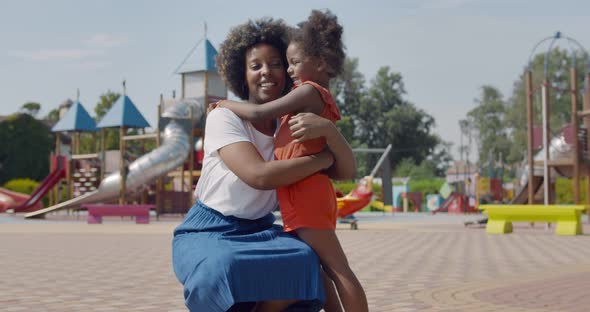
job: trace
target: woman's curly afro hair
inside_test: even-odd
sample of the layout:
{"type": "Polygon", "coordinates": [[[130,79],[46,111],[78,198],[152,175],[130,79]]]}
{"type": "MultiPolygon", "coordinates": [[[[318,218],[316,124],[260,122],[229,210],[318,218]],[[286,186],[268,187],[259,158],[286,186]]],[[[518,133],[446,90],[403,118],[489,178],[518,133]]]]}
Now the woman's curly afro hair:
{"type": "Polygon", "coordinates": [[[316,10],[312,10],[308,20],[300,23],[297,28],[290,31],[289,38],[290,42],[297,43],[301,49],[302,47],[304,55],[322,58],[327,65],[329,78],[333,78],[339,75],[342,71],[345,55],[342,39],[343,28],[338,22],[337,17],[328,10],[324,12],[316,10]]]}
{"type": "MultiPolygon", "coordinates": [[[[282,61],[285,68],[287,63],[286,54],[288,31],[288,26],[281,20],[274,20],[271,18],[263,18],[253,21],[251,20],[243,24],[232,28],[227,38],[221,45],[216,60],[219,71],[228,88],[237,96],[244,100],[249,99],[249,92],[246,82],[246,66],[245,62],[246,52],[250,47],[260,43],[266,43],[276,48],[282,56],[282,61]]],[[[288,85],[285,90],[290,90],[288,85]]]]}

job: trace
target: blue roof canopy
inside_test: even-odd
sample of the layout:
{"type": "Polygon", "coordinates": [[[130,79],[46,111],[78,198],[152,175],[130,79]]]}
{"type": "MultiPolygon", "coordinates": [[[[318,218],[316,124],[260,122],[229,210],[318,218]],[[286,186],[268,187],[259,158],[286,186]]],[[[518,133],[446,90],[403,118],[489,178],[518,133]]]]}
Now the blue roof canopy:
{"type": "Polygon", "coordinates": [[[76,101],[69,109],[63,117],[54,126],[51,131],[54,132],[76,131],[85,132],[90,132],[97,131],[96,124],[94,120],[88,113],[79,101],[76,101]]]}
{"type": "Polygon", "coordinates": [[[150,127],[150,125],[139,111],[131,100],[127,95],[122,95],[104,116],[97,125],[97,128],[124,127],[123,126],[131,128],[141,128],[150,127]]]}
{"type": "Polygon", "coordinates": [[[215,58],[218,53],[211,43],[208,39],[204,39],[198,43],[191,53],[185,60],[182,65],[178,68],[177,73],[179,74],[191,72],[202,71],[212,71],[217,72],[218,70],[215,64],[215,58]]]}

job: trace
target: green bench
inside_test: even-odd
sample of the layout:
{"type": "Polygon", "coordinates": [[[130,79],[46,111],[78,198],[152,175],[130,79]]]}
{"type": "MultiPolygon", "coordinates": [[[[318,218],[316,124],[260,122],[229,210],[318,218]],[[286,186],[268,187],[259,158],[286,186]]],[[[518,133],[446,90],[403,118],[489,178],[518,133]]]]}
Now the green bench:
{"type": "Polygon", "coordinates": [[[586,206],[582,205],[551,205],[547,206],[541,205],[481,205],[480,207],[488,216],[488,220],[486,230],[487,234],[503,234],[512,232],[512,222],[553,222],[557,223],[556,233],[559,235],[583,235],[581,223],[581,213],[586,210],[586,206]]]}

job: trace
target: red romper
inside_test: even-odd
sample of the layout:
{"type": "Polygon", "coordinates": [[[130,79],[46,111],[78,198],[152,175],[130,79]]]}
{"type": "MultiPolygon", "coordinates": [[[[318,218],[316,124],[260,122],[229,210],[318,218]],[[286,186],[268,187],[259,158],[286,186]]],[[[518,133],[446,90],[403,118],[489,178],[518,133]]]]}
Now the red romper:
{"type": "MultiPolygon", "coordinates": [[[[288,186],[277,188],[277,195],[286,232],[302,228],[335,229],[337,212],[337,205],[336,196],[331,181],[327,175],[320,173],[316,173],[306,178],[288,186]]],[[[281,122],[275,140],[275,159],[282,160],[311,155],[321,152],[325,147],[327,143],[325,138],[317,138],[298,143],[293,141],[289,127],[288,122],[294,114],[287,114],[281,118],[281,122]]],[[[294,87],[294,89],[304,84],[308,84],[314,87],[320,94],[325,106],[320,116],[335,122],[340,119],[340,114],[334,99],[329,90],[311,81],[307,81],[294,87]]]]}

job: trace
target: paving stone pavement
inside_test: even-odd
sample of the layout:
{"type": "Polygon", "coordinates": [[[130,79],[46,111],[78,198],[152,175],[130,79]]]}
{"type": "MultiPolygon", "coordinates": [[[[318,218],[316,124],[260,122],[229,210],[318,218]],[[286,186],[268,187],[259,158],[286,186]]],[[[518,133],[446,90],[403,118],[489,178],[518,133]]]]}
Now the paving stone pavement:
{"type": "MultiPolygon", "coordinates": [[[[507,235],[486,235],[484,228],[464,228],[460,221],[431,222],[425,217],[422,222],[359,222],[359,231],[352,231],[340,224],[337,232],[352,266],[366,290],[371,311],[381,312],[390,311],[590,311],[590,297],[586,293],[590,287],[590,235],[571,237],[558,236],[540,226],[531,229],[527,224],[515,224],[514,233],[507,235]]],[[[185,311],[181,287],[171,270],[171,232],[180,219],[154,222],[148,225],[135,225],[131,221],[111,218],[101,225],[87,225],[82,220],[65,222],[46,220],[38,222],[12,222],[0,224],[0,311],[185,311]]],[[[590,233],[590,226],[584,225],[585,233],[590,233]]]]}

